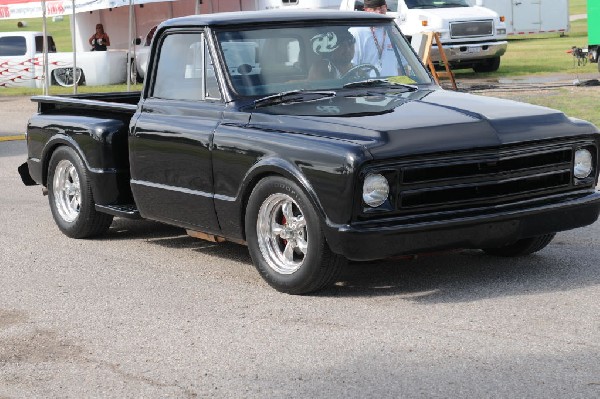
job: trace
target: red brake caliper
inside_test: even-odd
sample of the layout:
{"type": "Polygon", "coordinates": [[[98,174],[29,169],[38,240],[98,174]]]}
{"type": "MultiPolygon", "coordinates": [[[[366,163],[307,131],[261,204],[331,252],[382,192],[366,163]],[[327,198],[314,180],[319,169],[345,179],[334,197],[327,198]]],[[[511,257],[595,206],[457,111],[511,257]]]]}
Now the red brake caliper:
{"type": "MultiPolygon", "coordinates": [[[[286,219],[284,215],[282,213],[282,218],[281,223],[283,227],[286,223],[286,219]]],[[[282,241],[285,247],[287,245],[287,241],[286,239],[282,239],[282,241]]]]}

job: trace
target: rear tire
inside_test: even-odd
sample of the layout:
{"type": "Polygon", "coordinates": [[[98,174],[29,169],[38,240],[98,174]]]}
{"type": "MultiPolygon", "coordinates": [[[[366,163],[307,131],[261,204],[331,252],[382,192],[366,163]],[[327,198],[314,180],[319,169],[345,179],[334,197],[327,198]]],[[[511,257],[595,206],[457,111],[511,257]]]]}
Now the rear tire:
{"type": "Polygon", "coordinates": [[[297,184],[285,178],[272,176],[261,180],[253,190],[248,201],[245,222],[246,238],[253,263],[264,280],[278,291],[291,294],[305,294],[319,290],[333,282],[342,267],[346,262],[345,258],[332,252],[326,242],[321,226],[321,221],[311,202],[297,184]]]}
{"type": "Polygon", "coordinates": [[[72,148],[64,146],[58,148],[52,155],[49,165],[47,185],[48,185],[49,203],[54,220],[61,231],[70,238],[85,238],[100,235],[107,231],[113,221],[113,216],[96,211],[87,171],[80,157],[72,148]]]}
{"type": "Polygon", "coordinates": [[[481,63],[474,65],[473,68],[474,71],[480,73],[485,73],[494,72],[498,70],[500,65],[500,56],[492,58],[486,59],[481,61],[481,63]]]}
{"type": "Polygon", "coordinates": [[[539,251],[547,246],[555,236],[555,233],[529,238],[519,240],[512,244],[497,248],[484,248],[483,251],[490,255],[502,257],[514,257],[525,256],[539,251]]]}

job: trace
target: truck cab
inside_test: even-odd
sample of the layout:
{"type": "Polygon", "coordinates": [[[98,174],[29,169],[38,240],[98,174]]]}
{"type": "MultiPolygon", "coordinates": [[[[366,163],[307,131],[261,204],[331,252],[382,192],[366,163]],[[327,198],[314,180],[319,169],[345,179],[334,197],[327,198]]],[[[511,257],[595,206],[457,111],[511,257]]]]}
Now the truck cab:
{"type": "MultiPolygon", "coordinates": [[[[417,34],[431,31],[438,32],[448,61],[453,69],[472,68],[477,72],[492,72],[498,70],[500,63],[500,58],[507,50],[506,32],[506,26],[503,19],[496,12],[486,8],[471,5],[465,0],[387,0],[388,14],[394,16],[397,23],[404,35],[409,38],[417,34]]],[[[340,9],[345,10],[363,10],[363,3],[359,0],[343,0],[340,9]]],[[[441,59],[438,48],[434,45],[431,50],[431,58],[434,64],[439,64],[441,59]]]]}

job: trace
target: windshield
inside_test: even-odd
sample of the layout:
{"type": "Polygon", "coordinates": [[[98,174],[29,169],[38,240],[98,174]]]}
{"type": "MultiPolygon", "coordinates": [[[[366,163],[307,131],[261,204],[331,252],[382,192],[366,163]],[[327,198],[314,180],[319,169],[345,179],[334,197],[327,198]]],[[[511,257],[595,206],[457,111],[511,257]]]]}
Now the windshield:
{"type": "Polygon", "coordinates": [[[466,0],[405,0],[406,6],[410,9],[417,9],[440,8],[465,7],[470,7],[466,0]]]}
{"type": "Polygon", "coordinates": [[[400,33],[393,21],[378,21],[378,25],[374,26],[344,24],[340,25],[292,27],[227,31],[217,31],[216,36],[227,71],[234,90],[241,96],[261,96],[299,90],[331,90],[342,89],[350,83],[376,79],[381,83],[430,84],[431,78],[400,33]]]}

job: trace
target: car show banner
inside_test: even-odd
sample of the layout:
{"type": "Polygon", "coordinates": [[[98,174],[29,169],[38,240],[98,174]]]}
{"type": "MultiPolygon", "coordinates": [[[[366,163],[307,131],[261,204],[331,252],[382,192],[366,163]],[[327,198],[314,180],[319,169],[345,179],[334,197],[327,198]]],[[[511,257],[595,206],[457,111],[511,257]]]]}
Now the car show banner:
{"type": "MultiPolygon", "coordinates": [[[[46,16],[49,17],[73,14],[73,2],[75,5],[75,13],[85,12],[127,6],[131,5],[129,0],[75,0],[75,3],[71,0],[57,1],[46,1],[46,16]]],[[[43,16],[42,7],[42,2],[38,0],[0,0],[0,19],[13,19],[38,18],[43,16]]],[[[134,0],[132,4],[139,4],[155,2],[161,2],[166,0],[134,0]]]]}

